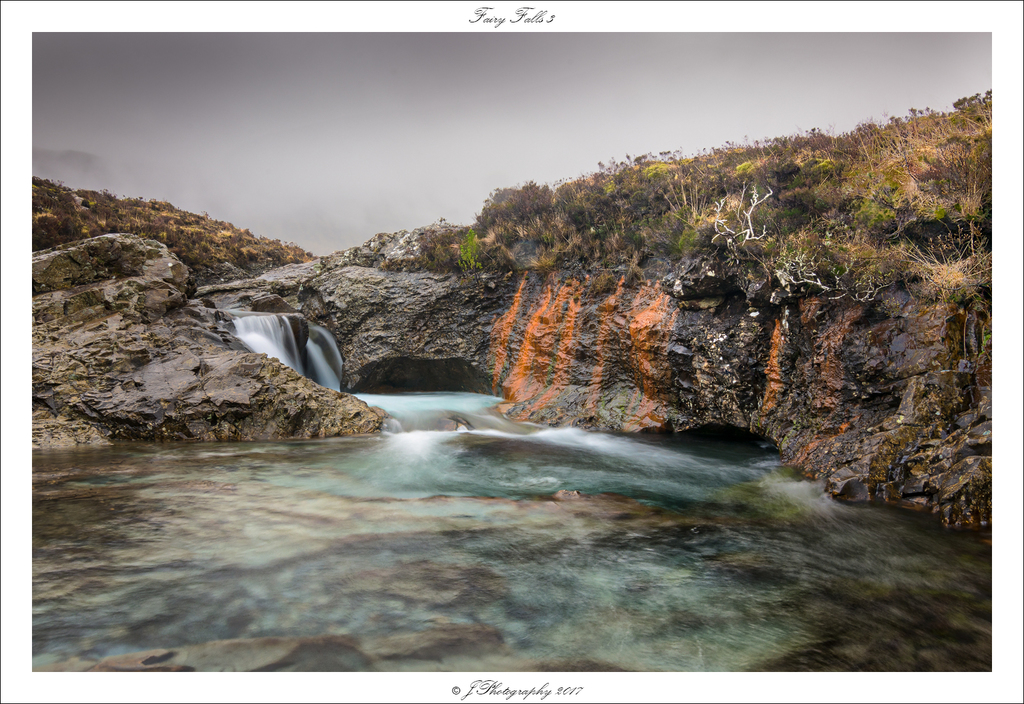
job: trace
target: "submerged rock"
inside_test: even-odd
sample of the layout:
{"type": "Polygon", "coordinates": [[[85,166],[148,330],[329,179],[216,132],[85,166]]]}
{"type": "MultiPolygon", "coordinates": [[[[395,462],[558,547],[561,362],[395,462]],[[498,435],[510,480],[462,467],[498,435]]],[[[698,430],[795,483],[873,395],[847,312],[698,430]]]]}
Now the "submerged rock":
{"type": "Polygon", "coordinates": [[[370,669],[370,659],[359,650],[354,639],[343,636],[324,635],[307,637],[271,637],[217,641],[179,647],[172,650],[157,649],[107,657],[97,661],[75,659],[38,668],[38,671],[135,672],[326,672],[362,671],[370,669]]]}
{"type": "Polygon", "coordinates": [[[196,290],[187,269],[162,244],[129,235],[107,235],[35,254],[33,267],[33,395],[33,443],[36,448],[127,439],[164,440],[239,440],[329,436],[379,431],[385,415],[351,396],[321,387],[266,355],[252,353],[238,340],[224,315],[188,298],[196,290]]]}
{"type": "Polygon", "coordinates": [[[443,624],[422,632],[399,634],[372,641],[368,644],[368,650],[377,657],[387,660],[416,660],[441,661],[446,658],[459,655],[477,655],[489,651],[503,651],[504,640],[497,628],[484,624],[469,624],[465,625],[443,624]]]}
{"type": "Polygon", "coordinates": [[[466,669],[457,665],[501,664],[501,669],[533,670],[532,662],[516,656],[506,647],[499,630],[484,624],[449,624],[436,625],[421,631],[398,633],[389,637],[363,639],[342,635],[324,635],[300,637],[267,637],[214,641],[165,649],[155,649],[91,660],[77,658],[34,668],[38,671],[115,672],[341,672],[434,669],[446,663],[453,665],[444,669],[466,669]]]}

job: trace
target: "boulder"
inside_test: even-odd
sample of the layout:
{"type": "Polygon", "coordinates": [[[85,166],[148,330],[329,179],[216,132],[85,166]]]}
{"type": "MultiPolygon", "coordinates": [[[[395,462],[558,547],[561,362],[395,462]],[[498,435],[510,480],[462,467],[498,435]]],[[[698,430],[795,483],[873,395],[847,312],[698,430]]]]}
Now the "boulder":
{"type": "Polygon", "coordinates": [[[321,268],[321,259],[309,262],[292,264],[267,271],[256,277],[235,279],[213,283],[200,287],[195,294],[211,307],[222,309],[231,309],[262,310],[266,312],[294,312],[298,306],[297,295],[304,282],[316,274],[321,268]]]}
{"type": "Polygon", "coordinates": [[[132,235],[108,234],[34,253],[32,265],[32,283],[33,295],[44,292],[64,290],[98,281],[131,277],[144,277],[165,282],[177,289],[187,298],[195,293],[195,282],[185,265],[167,251],[165,246],[153,240],[143,240],[132,235]]]}
{"type": "Polygon", "coordinates": [[[320,386],[264,354],[251,353],[235,335],[228,317],[188,297],[195,290],[187,268],[159,243],[121,234],[96,238],[38,253],[34,259],[33,296],[33,445],[38,447],[109,442],[113,440],[240,440],[318,437],[379,431],[386,415],[352,397],[320,386]]]}
{"type": "Polygon", "coordinates": [[[325,267],[336,268],[351,266],[370,267],[381,267],[394,270],[408,270],[416,267],[421,251],[421,242],[425,234],[438,228],[432,226],[418,228],[412,231],[403,230],[393,233],[378,233],[361,245],[331,254],[324,263],[325,267]]]}

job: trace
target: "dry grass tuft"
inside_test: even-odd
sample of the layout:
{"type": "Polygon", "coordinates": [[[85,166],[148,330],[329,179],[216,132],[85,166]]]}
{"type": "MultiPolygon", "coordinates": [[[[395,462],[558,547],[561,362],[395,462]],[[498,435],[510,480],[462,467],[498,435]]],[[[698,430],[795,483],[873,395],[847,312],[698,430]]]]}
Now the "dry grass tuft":
{"type": "Polygon", "coordinates": [[[952,302],[958,302],[971,296],[981,287],[991,287],[992,279],[992,254],[988,249],[979,245],[977,233],[972,230],[971,236],[967,242],[954,250],[952,254],[943,257],[931,251],[927,251],[913,244],[904,244],[899,250],[914,272],[919,278],[920,293],[926,298],[952,302]]]}

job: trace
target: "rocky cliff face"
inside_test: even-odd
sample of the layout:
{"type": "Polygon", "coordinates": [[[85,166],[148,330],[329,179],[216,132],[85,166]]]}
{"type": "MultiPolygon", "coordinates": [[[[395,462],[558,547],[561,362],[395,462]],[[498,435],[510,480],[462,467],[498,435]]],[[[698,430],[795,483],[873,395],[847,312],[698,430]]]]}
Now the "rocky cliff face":
{"type": "Polygon", "coordinates": [[[193,299],[195,284],[186,267],[160,243],[118,233],[94,238],[37,253],[33,259],[33,445],[40,447],[130,439],[155,440],[240,440],[324,436],[379,431],[385,414],[349,396],[319,386],[265,355],[250,353],[234,335],[226,316],[193,299]]]}
{"type": "Polygon", "coordinates": [[[872,304],[810,296],[783,289],[771,290],[759,279],[710,257],[685,260],[666,276],[632,285],[604,276],[562,273],[464,277],[397,271],[404,267],[381,254],[357,267],[352,250],[321,260],[317,272],[295,287],[295,300],[306,316],[334,332],[345,359],[345,386],[359,390],[430,389],[488,391],[506,398],[505,412],[514,419],[623,431],[733,430],[755,434],[777,443],[783,461],[800,467],[808,476],[824,479],[829,493],[852,500],[877,499],[938,511],[949,524],[981,523],[991,517],[991,387],[989,367],[982,363],[982,331],[989,321],[986,310],[917,303],[894,291],[872,304]]]}
{"type": "Polygon", "coordinates": [[[872,304],[822,298],[768,286],[751,273],[710,256],[687,259],[638,283],[588,273],[441,275],[414,271],[414,238],[399,232],[316,262],[270,272],[256,279],[205,287],[193,302],[186,272],[153,243],[134,244],[122,263],[107,265],[67,264],[65,254],[40,253],[34,278],[36,435],[40,444],[106,437],[173,438],[295,437],[375,430],[381,423],[377,413],[311,383],[265,356],[246,353],[212,307],[300,312],[334,333],[345,361],[342,386],[355,391],[458,390],[494,393],[507,399],[503,409],[513,419],[622,431],[729,431],[755,434],[777,444],[782,460],[823,481],[831,494],[852,500],[887,501],[936,511],[951,525],[991,521],[991,382],[981,332],[990,327],[987,310],[921,304],[894,290],[872,304]]]}

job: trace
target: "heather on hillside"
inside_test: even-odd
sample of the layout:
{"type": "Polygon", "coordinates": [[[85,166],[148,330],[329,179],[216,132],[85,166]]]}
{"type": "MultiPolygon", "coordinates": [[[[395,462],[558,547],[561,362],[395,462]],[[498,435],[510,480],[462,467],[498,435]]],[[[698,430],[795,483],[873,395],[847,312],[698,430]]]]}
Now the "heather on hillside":
{"type": "MultiPolygon", "coordinates": [[[[741,145],[731,144],[688,158],[675,153],[649,154],[600,165],[596,173],[550,186],[533,183],[493,190],[472,226],[478,262],[490,270],[525,268],[543,271],[567,266],[626,271],[635,277],[649,258],[675,260],[692,251],[720,249],[727,258],[780,285],[866,300],[896,281],[912,286],[924,298],[956,300],[987,294],[991,276],[992,155],[992,100],[990,92],[957,100],[952,111],[911,110],[909,116],[862,124],[840,136],[818,130],[741,145]]],[[[446,229],[424,240],[423,266],[436,270],[457,271],[471,231],[446,229]]]]}
{"type": "Polygon", "coordinates": [[[167,202],[137,198],[118,198],[108,191],[73,190],[61,184],[34,177],[32,191],[32,248],[36,251],[86,238],[114,232],[125,232],[160,241],[190,267],[201,282],[218,266],[225,263],[238,268],[239,274],[252,275],[283,265],[313,260],[313,255],[293,244],[257,237],[247,229],[240,229],[229,223],[179,209],[167,202]]]}

